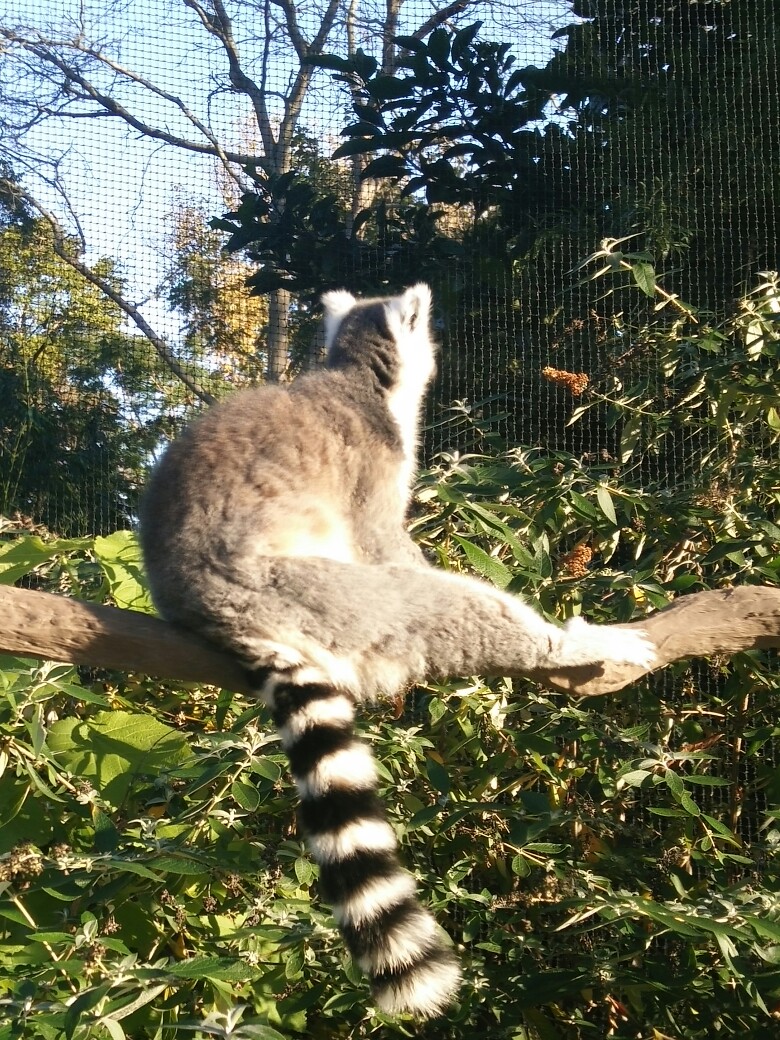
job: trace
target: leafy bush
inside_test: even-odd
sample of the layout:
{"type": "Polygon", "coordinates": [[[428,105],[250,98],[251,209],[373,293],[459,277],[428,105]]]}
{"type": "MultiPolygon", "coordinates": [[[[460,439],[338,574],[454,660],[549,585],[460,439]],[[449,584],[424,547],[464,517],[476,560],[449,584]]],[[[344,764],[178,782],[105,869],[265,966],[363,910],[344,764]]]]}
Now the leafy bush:
{"type": "MultiPolygon", "coordinates": [[[[428,901],[463,951],[466,979],[460,1004],[446,1019],[422,1025],[375,1016],[363,981],[343,951],[328,913],[316,900],[316,872],[294,831],[294,798],[276,738],[258,705],[226,691],[5,657],[0,678],[0,1037],[86,1040],[227,1036],[239,1038],[400,1036],[541,1038],[766,1036],[780,1005],[780,829],[777,704],[772,663],[756,653],[733,660],[681,662],[616,697],[575,703],[520,679],[485,683],[474,677],[413,690],[401,719],[380,708],[363,725],[381,763],[388,808],[428,901]]],[[[685,591],[777,578],[778,378],[777,283],[770,277],[720,325],[666,301],[641,255],[613,254],[608,274],[628,281],[611,289],[629,294],[613,342],[631,356],[604,374],[547,371],[546,377],[577,417],[594,408],[612,440],[595,457],[519,448],[443,459],[421,481],[412,525],[421,543],[445,567],[475,571],[560,618],[581,612],[604,621],[622,621],[685,591]],[[669,482],[669,459],[680,479],[669,482]]],[[[0,548],[0,579],[149,610],[134,538],[121,532],[93,540],[8,539],[0,548]]],[[[488,445],[486,431],[473,428],[473,443],[488,445]]]]}

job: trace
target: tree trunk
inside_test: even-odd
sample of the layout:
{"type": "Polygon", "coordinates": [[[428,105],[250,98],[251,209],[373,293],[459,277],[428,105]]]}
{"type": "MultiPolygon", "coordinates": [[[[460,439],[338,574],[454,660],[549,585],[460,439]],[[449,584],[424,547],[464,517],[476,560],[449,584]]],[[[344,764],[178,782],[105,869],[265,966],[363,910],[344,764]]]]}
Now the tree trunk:
{"type": "Polygon", "coordinates": [[[289,313],[291,302],[291,293],[284,289],[277,289],[269,294],[268,330],[267,341],[267,362],[266,377],[267,381],[275,383],[283,380],[287,371],[289,360],[289,313]]]}

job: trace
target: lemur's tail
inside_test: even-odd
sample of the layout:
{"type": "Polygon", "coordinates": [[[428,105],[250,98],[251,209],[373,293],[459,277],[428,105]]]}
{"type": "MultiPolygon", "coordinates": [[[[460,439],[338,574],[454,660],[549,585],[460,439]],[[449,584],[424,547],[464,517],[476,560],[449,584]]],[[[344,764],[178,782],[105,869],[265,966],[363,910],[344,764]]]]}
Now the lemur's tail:
{"type": "Polygon", "coordinates": [[[320,870],[320,891],[330,904],[351,955],[370,979],[375,1002],[384,1012],[410,1012],[422,1017],[437,1015],[451,1002],[459,984],[460,970],[454,950],[430,913],[418,904],[414,879],[400,866],[395,835],[376,793],[377,772],[370,748],[354,735],[354,702],[350,696],[326,684],[294,682],[277,672],[265,685],[264,691],[287,754],[300,798],[300,820],[306,843],[320,870]]]}

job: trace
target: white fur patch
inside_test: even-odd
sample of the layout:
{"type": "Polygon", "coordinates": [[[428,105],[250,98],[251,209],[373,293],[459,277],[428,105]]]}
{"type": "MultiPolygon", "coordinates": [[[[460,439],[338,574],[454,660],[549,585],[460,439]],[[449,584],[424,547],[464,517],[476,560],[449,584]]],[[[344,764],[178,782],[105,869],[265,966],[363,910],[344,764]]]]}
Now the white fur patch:
{"type": "Polygon", "coordinates": [[[262,697],[265,703],[270,703],[275,682],[291,682],[298,685],[318,684],[331,685],[337,689],[349,691],[356,696],[366,695],[362,687],[363,677],[359,676],[354,663],[350,658],[340,657],[331,653],[315,641],[294,630],[284,631],[279,630],[275,639],[245,637],[241,655],[256,668],[265,667],[280,672],[276,680],[272,677],[263,689],[262,697]]]}
{"type": "Polygon", "coordinates": [[[334,340],[343,317],[354,307],[356,300],[352,294],[345,290],[336,290],[324,294],[321,298],[324,310],[326,350],[329,350],[334,340]]]}
{"type": "Polygon", "coordinates": [[[426,671],[424,658],[408,654],[403,661],[371,656],[366,660],[358,659],[359,691],[358,695],[362,700],[371,699],[377,695],[394,696],[406,686],[412,676],[423,678],[426,671]]]}
{"type": "Polygon", "coordinates": [[[657,661],[656,650],[643,631],[623,629],[614,626],[588,624],[583,618],[573,618],[567,622],[560,634],[560,640],[557,653],[551,663],[563,666],[573,666],[604,662],[614,662],[650,669],[657,661]]]}
{"type": "Polygon", "coordinates": [[[424,391],[435,370],[435,349],[430,332],[431,291],[427,285],[420,283],[384,304],[388,325],[394,338],[401,362],[401,374],[398,384],[388,396],[388,408],[399,426],[403,445],[404,461],[398,476],[399,493],[404,503],[408,502],[410,489],[415,473],[421,407],[424,391]]]}
{"type": "Polygon", "coordinates": [[[391,985],[382,988],[375,996],[376,1005],[383,1011],[389,1014],[410,1013],[425,1017],[440,1015],[452,1001],[460,987],[461,973],[455,960],[445,963],[425,963],[420,965],[405,977],[391,985]]]}
{"type": "MultiPolygon", "coordinates": [[[[350,724],[354,719],[354,702],[342,694],[312,701],[302,706],[290,716],[285,724],[278,728],[283,746],[290,746],[308,730],[321,725],[338,724],[350,724]]],[[[302,669],[296,673],[297,680],[306,671],[302,669]]]]}
{"type": "Polygon", "coordinates": [[[394,851],[397,845],[395,833],[387,822],[376,820],[362,819],[346,825],[338,831],[311,836],[306,841],[313,857],[319,863],[338,862],[360,851],[394,851]]]}
{"type": "Polygon", "coordinates": [[[330,559],[345,563],[355,562],[355,552],[346,522],[341,515],[320,505],[317,509],[311,509],[277,528],[271,533],[265,532],[255,540],[254,553],[259,557],[309,557],[330,559]]]}
{"type": "Polygon", "coordinates": [[[358,959],[359,966],[368,976],[409,965],[421,958],[430,945],[431,940],[438,931],[438,926],[431,914],[419,906],[417,912],[395,926],[383,935],[381,944],[362,957],[358,959]]]}
{"type": "Polygon", "coordinates": [[[314,768],[305,775],[295,777],[296,786],[302,798],[321,796],[336,789],[369,789],[375,787],[377,780],[376,766],[370,750],[366,745],[356,741],[350,746],[323,757],[314,768]]]}
{"type": "Polygon", "coordinates": [[[350,924],[356,925],[373,920],[387,909],[396,906],[416,893],[416,884],[414,878],[406,872],[399,871],[389,877],[376,879],[362,887],[339,904],[332,905],[333,918],[341,925],[350,924]]]}

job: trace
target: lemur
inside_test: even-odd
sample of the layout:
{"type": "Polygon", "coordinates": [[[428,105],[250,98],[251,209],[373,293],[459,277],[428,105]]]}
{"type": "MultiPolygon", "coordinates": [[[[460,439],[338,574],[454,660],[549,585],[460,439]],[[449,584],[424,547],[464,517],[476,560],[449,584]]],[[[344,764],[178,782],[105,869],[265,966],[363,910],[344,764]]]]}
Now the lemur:
{"type": "Polygon", "coordinates": [[[163,618],[209,640],[241,661],[277,726],[300,799],[300,825],[310,853],[319,866],[319,884],[351,954],[369,978],[376,1003],[384,1012],[436,1016],[454,999],[460,982],[459,961],[451,942],[417,898],[415,881],[399,862],[396,837],[377,794],[377,771],[369,746],[355,735],[354,720],[358,702],[381,695],[395,696],[409,684],[427,678],[446,661],[449,675],[475,675],[486,658],[522,663],[529,669],[578,666],[610,661],[648,665],[654,654],[641,633],[590,625],[579,619],[560,627],[546,621],[528,604],[478,579],[433,568],[413,542],[404,525],[414,479],[424,394],[435,370],[430,288],[420,283],[393,297],[358,300],[344,290],[323,295],[327,356],[324,368],[286,384],[238,390],[194,420],[167,449],[149,481],[141,511],[141,541],[154,600],[163,618]]]}

